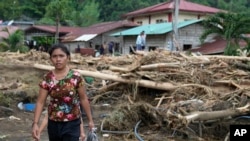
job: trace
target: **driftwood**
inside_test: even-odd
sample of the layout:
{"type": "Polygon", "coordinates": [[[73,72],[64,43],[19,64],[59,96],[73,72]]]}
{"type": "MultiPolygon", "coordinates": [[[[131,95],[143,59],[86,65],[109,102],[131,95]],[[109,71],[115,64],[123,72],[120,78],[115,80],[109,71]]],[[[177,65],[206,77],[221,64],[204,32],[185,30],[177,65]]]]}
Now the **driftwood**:
{"type": "MultiPolygon", "coordinates": [[[[198,122],[203,121],[201,122],[210,121],[215,121],[219,119],[231,118],[237,116],[243,115],[249,113],[250,111],[250,103],[247,103],[245,106],[236,108],[234,109],[229,109],[217,111],[210,111],[212,112],[206,111],[198,111],[191,113],[190,113],[187,115],[185,115],[173,113],[169,110],[168,111],[164,117],[165,117],[167,121],[170,121],[170,126],[173,128],[180,128],[187,127],[189,124],[198,122]]],[[[179,111],[181,109],[180,107],[179,111]]]]}
{"type": "Polygon", "coordinates": [[[130,72],[137,68],[138,68],[139,66],[139,70],[149,70],[163,68],[180,68],[180,62],[175,62],[177,63],[163,63],[153,64],[140,66],[140,68],[139,65],[138,65],[133,68],[123,68],[114,66],[110,66],[109,69],[113,71],[128,72],[130,72]]]}
{"type": "MultiPolygon", "coordinates": [[[[83,70],[74,69],[77,71],[81,74],[85,76],[88,76],[102,79],[106,80],[110,80],[124,83],[131,84],[136,84],[134,85],[150,88],[162,90],[166,90],[169,91],[179,89],[185,87],[194,87],[192,86],[199,87],[204,89],[208,92],[209,96],[211,93],[211,89],[208,87],[202,85],[196,84],[184,84],[177,86],[171,83],[165,82],[156,82],[148,80],[132,79],[125,79],[119,76],[111,74],[107,74],[98,72],[83,70]]],[[[52,66],[39,64],[34,64],[34,68],[36,68],[44,70],[51,70],[55,67],[52,66]]]]}
{"type": "Polygon", "coordinates": [[[217,84],[224,84],[231,85],[239,89],[243,89],[243,87],[239,85],[235,82],[230,80],[219,80],[221,81],[216,81],[214,82],[215,86],[217,84]]]}
{"type": "MultiPolygon", "coordinates": [[[[179,87],[177,86],[175,86],[171,83],[165,83],[167,82],[162,83],[158,83],[153,81],[145,80],[133,80],[125,79],[121,77],[114,75],[110,74],[106,74],[98,72],[89,71],[85,70],[78,70],[76,69],[78,72],[85,76],[96,77],[94,78],[99,78],[107,80],[111,80],[120,82],[130,84],[135,84],[139,86],[151,88],[163,90],[173,90],[179,87]]],[[[53,66],[37,64],[34,64],[34,67],[39,69],[48,70],[52,70],[54,68],[53,66]]]]}
{"type": "Polygon", "coordinates": [[[220,111],[204,112],[196,112],[187,116],[181,117],[183,116],[179,116],[184,119],[185,119],[187,123],[189,123],[193,121],[199,121],[212,120],[221,118],[232,117],[240,115],[243,115],[249,112],[250,110],[250,103],[247,103],[245,106],[233,109],[222,110],[220,111]]]}
{"type": "MultiPolygon", "coordinates": [[[[231,122],[227,120],[236,116],[243,115],[250,112],[249,104],[245,105],[249,100],[250,95],[249,86],[250,85],[248,67],[244,63],[250,60],[248,57],[216,56],[202,56],[201,54],[180,52],[167,52],[163,51],[139,52],[135,51],[133,55],[129,55],[116,57],[112,57],[104,56],[100,58],[82,58],[74,55],[71,61],[71,67],[79,72],[84,76],[88,76],[96,78],[94,83],[88,84],[88,89],[91,93],[91,98],[93,103],[113,100],[119,102],[121,101],[130,108],[127,112],[131,112],[130,115],[124,117],[131,117],[140,112],[138,116],[146,124],[153,126],[163,120],[166,123],[178,130],[179,129],[174,127],[187,127],[197,132],[196,127],[189,124],[200,123],[206,126],[205,123],[213,124],[210,130],[214,130],[216,125],[219,125],[218,121],[231,122]],[[147,104],[152,106],[143,111],[144,113],[141,112],[141,107],[133,108],[139,100],[147,104]],[[155,115],[156,111],[160,113],[158,121],[154,122],[151,117],[155,115]],[[105,82],[105,85],[101,87],[101,82],[105,82]],[[129,87],[123,84],[133,84],[129,87]],[[151,89],[138,88],[139,86],[151,89]],[[247,106],[241,107],[243,105],[247,106]]],[[[43,59],[35,59],[42,58],[32,54],[26,58],[20,57],[24,60],[15,60],[16,56],[11,61],[15,64],[24,64],[30,67],[36,60],[35,68],[46,70],[50,70],[55,67],[46,64],[43,59]]],[[[112,124],[107,124],[107,128],[114,126],[118,126],[117,131],[123,130],[123,126],[132,123],[122,119],[120,124],[116,122],[112,124]]],[[[181,128],[182,132],[188,128],[181,128]]],[[[124,108],[117,107],[122,111],[124,108]]]]}
{"type": "Polygon", "coordinates": [[[156,64],[144,65],[140,67],[140,70],[149,70],[154,69],[165,68],[169,67],[174,68],[179,68],[180,66],[180,62],[175,62],[177,63],[160,63],[156,64]]]}
{"type": "Polygon", "coordinates": [[[99,91],[98,89],[99,93],[107,91],[115,87],[121,83],[118,82],[114,82],[114,83],[107,85],[104,86],[100,88],[99,87],[99,91]]]}
{"type": "Polygon", "coordinates": [[[211,58],[224,59],[238,60],[245,61],[250,61],[250,58],[249,57],[237,56],[230,56],[216,55],[203,55],[203,57],[211,58]]]}

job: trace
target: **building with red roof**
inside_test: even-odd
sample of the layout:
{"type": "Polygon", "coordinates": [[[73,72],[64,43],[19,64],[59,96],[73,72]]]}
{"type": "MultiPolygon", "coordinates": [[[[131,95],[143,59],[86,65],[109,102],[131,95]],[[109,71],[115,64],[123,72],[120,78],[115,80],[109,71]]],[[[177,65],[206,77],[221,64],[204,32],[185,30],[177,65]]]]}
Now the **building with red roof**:
{"type": "MultiPolygon", "coordinates": [[[[225,49],[227,45],[227,41],[221,37],[220,36],[216,36],[211,40],[209,41],[211,42],[207,42],[190,50],[192,52],[198,52],[205,55],[212,55],[223,54],[225,49]]],[[[245,48],[243,47],[247,46],[247,43],[245,41],[241,40],[240,39],[239,44],[240,48],[245,48]]]]}
{"type": "MultiPolygon", "coordinates": [[[[72,27],[60,26],[59,29],[59,41],[65,44],[69,48],[71,52],[74,52],[78,46],[81,48],[90,48],[98,50],[98,49],[105,40],[108,44],[108,42],[113,41],[117,47],[121,47],[120,46],[119,44],[120,42],[119,38],[109,36],[110,34],[133,27],[138,26],[138,25],[133,23],[126,20],[121,20],[123,21],[116,21],[99,23],[88,27],[72,27]]],[[[34,25],[24,30],[26,38],[26,40],[30,40],[29,41],[33,40],[33,37],[40,36],[55,37],[56,31],[56,27],[54,26],[36,25],[34,25]]],[[[118,51],[122,49],[118,48],[118,51]]]]}
{"type": "MultiPolygon", "coordinates": [[[[174,4],[174,0],[170,0],[170,1],[162,3],[148,7],[134,11],[124,14],[123,17],[124,18],[135,23],[142,24],[152,24],[166,22],[172,22],[173,20],[174,4]]],[[[178,20],[181,21],[195,19],[203,19],[207,17],[216,13],[224,11],[224,10],[219,9],[199,4],[191,2],[187,0],[180,0],[179,7],[179,13],[178,20]]]]}

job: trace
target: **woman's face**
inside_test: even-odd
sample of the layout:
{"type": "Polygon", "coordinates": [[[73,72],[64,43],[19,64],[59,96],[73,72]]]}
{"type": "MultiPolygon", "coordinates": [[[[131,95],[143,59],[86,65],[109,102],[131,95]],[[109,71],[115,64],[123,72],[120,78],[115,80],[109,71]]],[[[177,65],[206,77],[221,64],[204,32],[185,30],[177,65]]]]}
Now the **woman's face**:
{"type": "Polygon", "coordinates": [[[57,49],[55,49],[52,53],[50,58],[53,65],[54,65],[55,69],[64,69],[66,67],[69,60],[69,56],[59,48],[57,49]]]}

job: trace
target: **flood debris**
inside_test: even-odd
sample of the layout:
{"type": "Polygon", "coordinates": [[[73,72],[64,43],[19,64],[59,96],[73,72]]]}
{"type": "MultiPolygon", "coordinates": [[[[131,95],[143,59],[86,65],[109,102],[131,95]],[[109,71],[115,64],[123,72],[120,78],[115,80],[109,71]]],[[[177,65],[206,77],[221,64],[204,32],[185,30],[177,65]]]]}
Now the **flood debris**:
{"type": "MultiPolygon", "coordinates": [[[[153,51],[149,52],[141,52],[129,55],[117,56],[103,56],[98,58],[82,56],[74,54],[71,60],[71,68],[77,70],[85,77],[90,77],[94,78],[92,84],[86,84],[92,104],[108,104],[112,106],[113,112],[104,117],[102,123],[102,131],[109,131],[109,139],[113,133],[122,132],[129,134],[122,138],[136,138],[130,136],[138,122],[141,121],[138,131],[144,138],[149,138],[155,135],[164,133],[167,138],[175,138],[181,137],[197,139],[201,140],[209,138],[221,140],[222,138],[226,137],[229,130],[229,125],[235,123],[235,118],[247,115],[249,114],[250,106],[249,100],[250,92],[249,57],[216,55],[212,56],[183,52],[153,51]]],[[[25,65],[41,70],[51,70],[53,68],[48,61],[48,56],[32,50],[31,52],[24,55],[1,55],[11,59],[13,63],[25,65]]],[[[2,89],[7,89],[7,86],[0,85],[2,89]]]]}

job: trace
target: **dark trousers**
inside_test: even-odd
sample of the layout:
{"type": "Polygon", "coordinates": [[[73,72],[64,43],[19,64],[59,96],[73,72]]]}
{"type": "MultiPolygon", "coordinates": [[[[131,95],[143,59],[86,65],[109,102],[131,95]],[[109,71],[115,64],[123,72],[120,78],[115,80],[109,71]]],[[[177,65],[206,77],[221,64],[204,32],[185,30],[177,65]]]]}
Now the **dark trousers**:
{"type": "Polygon", "coordinates": [[[49,140],[52,141],[79,141],[80,133],[80,123],[81,123],[80,119],[75,120],[66,122],[58,122],[50,120],[48,120],[48,130],[49,140]]]}

